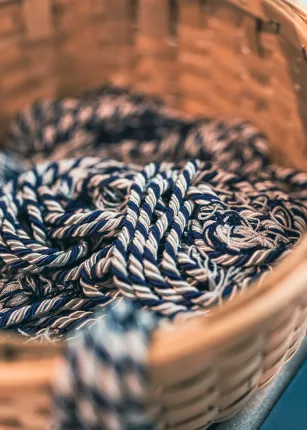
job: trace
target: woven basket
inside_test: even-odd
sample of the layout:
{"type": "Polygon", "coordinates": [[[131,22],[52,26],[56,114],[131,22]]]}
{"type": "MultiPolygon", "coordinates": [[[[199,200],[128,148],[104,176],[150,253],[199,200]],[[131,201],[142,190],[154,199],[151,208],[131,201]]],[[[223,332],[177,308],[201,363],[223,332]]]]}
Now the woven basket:
{"type": "MultiPolygon", "coordinates": [[[[307,148],[306,144],[307,122],[307,13],[290,0],[31,0],[2,1],[0,5],[0,102],[1,133],[5,134],[9,117],[39,97],[71,95],[99,85],[104,80],[132,86],[138,90],[163,95],[171,106],[193,115],[240,117],[250,120],[269,136],[275,161],[307,171],[307,148]]],[[[307,302],[307,242],[306,238],[266,279],[260,287],[250,289],[213,312],[210,316],[176,324],[170,329],[160,329],[155,336],[150,356],[151,384],[149,395],[152,412],[163,429],[190,430],[204,428],[213,422],[227,419],[241,408],[258,388],[270,382],[297,350],[306,332],[307,302]]],[[[61,345],[46,345],[3,338],[0,343],[0,430],[41,430],[45,428],[49,413],[48,387],[61,345]]]]}

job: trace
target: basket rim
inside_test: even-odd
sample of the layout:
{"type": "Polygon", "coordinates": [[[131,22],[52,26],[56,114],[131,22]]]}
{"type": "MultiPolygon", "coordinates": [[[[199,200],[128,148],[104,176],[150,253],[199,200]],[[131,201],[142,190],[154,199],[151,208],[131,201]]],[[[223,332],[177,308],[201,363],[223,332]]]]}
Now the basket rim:
{"type": "Polygon", "coordinates": [[[296,0],[226,0],[226,2],[230,3],[247,13],[257,18],[267,20],[268,10],[270,14],[277,18],[281,25],[279,31],[279,32],[284,38],[288,39],[297,50],[301,52],[302,48],[303,47],[307,46],[307,34],[306,30],[307,18],[307,7],[296,2],[296,0]]]}

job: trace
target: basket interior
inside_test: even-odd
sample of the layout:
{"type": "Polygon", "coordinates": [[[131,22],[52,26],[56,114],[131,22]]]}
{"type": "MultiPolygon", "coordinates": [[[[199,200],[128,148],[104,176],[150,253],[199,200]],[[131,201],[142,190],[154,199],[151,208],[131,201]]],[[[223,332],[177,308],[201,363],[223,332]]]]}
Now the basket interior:
{"type": "Polygon", "coordinates": [[[99,85],[106,80],[121,85],[132,85],[134,89],[163,96],[172,107],[194,115],[240,117],[251,121],[267,134],[271,142],[275,161],[294,166],[307,170],[306,143],[307,81],[304,77],[307,70],[307,58],[297,27],[277,11],[279,0],[272,6],[269,0],[246,2],[235,0],[115,0],[111,1],[93,0],[33,0],[13,1],[0,2],[0,84],[2,133],[7,129],[8,118],[36,99],[42,97],[56,97],[76,94],[99,85]]]}

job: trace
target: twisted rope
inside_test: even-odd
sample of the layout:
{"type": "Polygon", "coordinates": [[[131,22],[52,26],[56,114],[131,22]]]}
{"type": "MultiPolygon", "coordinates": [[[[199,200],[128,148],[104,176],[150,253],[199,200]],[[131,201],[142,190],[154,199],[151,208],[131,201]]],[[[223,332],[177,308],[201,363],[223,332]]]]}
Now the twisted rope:
{"type": "Polygon", "coordinates": [[[107,85],[100,89],[83,95],[78,98],[68,98],[60,100],[38,101],[18,116],[12,125],[8,147],[31,162],[34,168],[37,162],[53,161],[90,156],[113,159],[120,161],[144,164],[160,160],[175,162],[197,158],[218,163],[220,167],[236,172],[257,171],[268,165],[269,159],[266,138],[249,123],[238,120],[211,120],[205,119],[193,120],[185,119],[166,108],[160,100],[133,93],[127,90],[107,85]]]}
{"type": "Polygon", "coordinates": [[[4,184],[0,188],[0,328],[19,332],[31,339],[51,340],[70,334],[54,396],[55,415],[52,425],[56,430],[79,429],[151,429],[152,425],[145,411],[147,345],[158,321],[204,314],[264,276],[297,243],[307,230],[307,176],[294,170],[270,165],[265,137],[246,122],[222,120],[188,120],[166,109],[160,101],[107,86],[79,98],[38,102],[18,117],[12,126],[9,157],[22,159],[22,165],[17,167],[12,160],[10,173],[0,168],[4,184]],[[86,328],[77,338],[72,330],[86,328]],[[121,301],[122,297],[130,298],[131,302],[121,301]]]}
{"type": "Polygon", "coordinates": [[[258,174],[254,180],[249,182],[235,173],[228,173],[207,162],[197,160],[181,165],[169,163],[151,163],[143,168],[110,160],[86,157],[81,159],[42,164],[8,183],[0,192],[0,255],[1,259],[0,328],[18,328],[29,334],[43,328],[62,334],[93,314],[96,309],[107,304],[120,294],[138,301],[161,315],[172,317],[179,313],[204,311],[223,300],[235,290],[243,288],[267,270],[269,266],[294,245],[306,230],[306,176],[289,170],[274,168],[274,182],[267,172],[258,174]],[[283,192],[291,188],[294,198],[283,192]]]}
{"type": "Polygon", "coordinates": [[[28,163],[23,157],[19,155],[14,152],[6,151],[2,151],[0,154],[0,186],[4,185],[9,181],[16,178],[19,174],[25,171],[27,167],[30,168],[30,163],[28,163]]]}
{"type": "Polygon", "coordinates": [[[58,370],[53,398],[53,416],[50,428],[54,430],[78,430],[82,429],[93,430],[103,429],[112,430],[123,430],[127,429],[142,430],[152,430],[154,427],[146,411],[146,390],[148,382],[147,366],[148,345],[156,322],[153,314],[132,306],[131,302],[120,301],[114,309],[110,308],[104,316],[97,315],[98,320],[90,330],[85,331],[78,337],[69,341],[66,351],[58,370]]]}
{"type": "Polygon", "coordinates": [[[269,165],[266,139],[249,124],[240,121],[204,120],[186,120],[167,110],[161,102],[106,85],[100,90],[75,99],[38,102],[18,117],[12,126],[10,143],[16,154],[36,166],[11,180],[0,190],[0,328],[17,330],[27,336],[46,337],[61,336],[73,329],[94,324],[95,312],[121,296],[129,297],[164,317],[172,318],[191,314],[204,313],[261,277],[306,233],[306,216],[307,176],[301,172],[269,165]],[[37,160],[47,158],[51,161],[36,165],[37,160]],[[79,158],[61,159],[72,155],[83,155],[79,158]],[[148,159],[166,161],[145,163],[148,159]]]}

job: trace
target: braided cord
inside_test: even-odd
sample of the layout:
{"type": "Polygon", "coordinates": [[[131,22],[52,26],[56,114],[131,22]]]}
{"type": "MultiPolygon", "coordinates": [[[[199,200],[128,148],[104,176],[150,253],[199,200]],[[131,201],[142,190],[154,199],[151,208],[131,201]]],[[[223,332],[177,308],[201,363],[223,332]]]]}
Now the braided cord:
{"type": "Polygon", "coordinates": [[[147,365],[149,344],[157,324],[210,312],[211,308],[238,294],[254,282],[259,282],[278,260],[289,252],[307,231],[307,174],[270,164],[267,139],[247,122],[236,120],[185,119],[165,107],[161,101],[110,86],[105,87],[77,98],[38,101],[18,116],[12,124],[8,151],[0,157],[0,328],[18,332],[29,338],[47,341],[69,337],[54,388],[54,413],[51,428],[55,430],[91,430],[152,429],[153,425],[147,413],[146,401],[148,378],[147,365]]]}
{"type": "Polygon", "coordinates": [[[0,191],[0,328],[15,330],[32,337],[61,336],[74,329],[92,325],[97,311],[124,295],[165,318],[179,318],[206,312],[262,277],[306,233],[307,175],[269,164],[266,138],[248,123],[236,120],[185,119],[167,109],[161,101],[107,85],[77,98],[38,101],[18,116],[12,125],[9,145],[12,151],[5,156],[12,158],[10,175],[3,174],[3,185],[0,191]],[[19,167],[15,157],[23,161],[19,167]]]}
{"type": "Polygon", "coordinates": [[[108,309],[106,313],[102,315],[97,314],[97,321],[90,330],[86,330],[79,337],[69,340],[61,365],[58,369],[58,376],[54,383],[53,408],[52,422],[50,427],[54,430],[99,430],[103,429],[108,430],[150,430],[154,428],[146,410],[148,377],[147,366],[148,346],[156,321],[153,314],[139,309],[126,301],[120,301],[116,307],[108,309]]]}
{"type": "Polygon", "coordinates": [[[275,180],[263,173],[247,183],[244,177],[226,172],[210,163],[197,160],[182,164],[166,163],[151,163],[143,168],[115,161],[89,157],[75,160],[46,163],[19,176],[17,180],[4,186],[0,198],[0,248],[1,262],[0,328],[18,328],[28,334],[52,326],[55,333],[63,333],[76,326],[76,311],[81,322],[97,308],[106,305],[120,294],[133,299],[165,317],[173,317],[180,313],[205,312],[212,306],[256,279],[296,243],[306,230],[306,178],[301,173],[287,172],[287,185],[283,183],[285,172],[274,168],[275,180]],[[296,199],[282,190],[291,186],[296,199]],[[71,326],[69,322],[69,310],[71,314],[71,326]]]}

